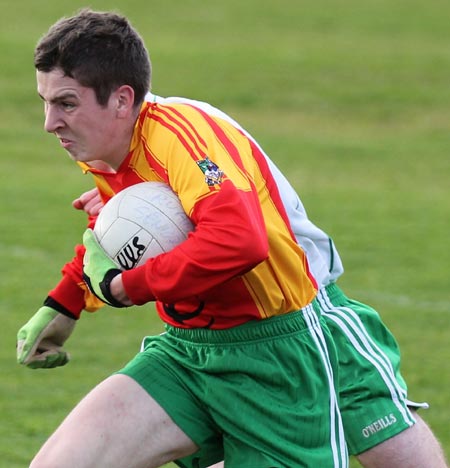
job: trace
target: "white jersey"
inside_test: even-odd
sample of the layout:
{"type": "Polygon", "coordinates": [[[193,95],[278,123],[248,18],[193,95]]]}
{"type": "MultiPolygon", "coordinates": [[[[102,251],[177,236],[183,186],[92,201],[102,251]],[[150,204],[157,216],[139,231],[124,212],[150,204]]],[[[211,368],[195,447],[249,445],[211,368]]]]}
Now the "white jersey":
{"type": "Polygon", "coordinates": [[[171,97],[165,98],[148,93],[145,99],[149,102],[156,102],[162,104],[188,104],[198,108],[211,116],[225,120],[241,131],[255,143],[265,157],[275,180],[293,232],[299,244],[306,253],[310,270],[317,282],[319,289],[335,281],[343,272],[343,265],[337,250],[331,238],[308,219],[306,211],[298,195],[285,177],[262,149],[252,136],[233,119],[223,112],[207,103],[179,97],[171,97]]]}

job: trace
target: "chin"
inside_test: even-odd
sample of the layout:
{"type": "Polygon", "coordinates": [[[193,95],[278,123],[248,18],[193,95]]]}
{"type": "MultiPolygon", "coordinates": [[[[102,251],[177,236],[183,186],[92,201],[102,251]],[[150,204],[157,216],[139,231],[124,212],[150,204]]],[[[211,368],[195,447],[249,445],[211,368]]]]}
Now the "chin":
{"type": "Polygon", "coordinates": [[[78,160],[77,156],[66,150],[66,152],[70,158],[71,159],[74,161],[78,161],[78,160]]]}

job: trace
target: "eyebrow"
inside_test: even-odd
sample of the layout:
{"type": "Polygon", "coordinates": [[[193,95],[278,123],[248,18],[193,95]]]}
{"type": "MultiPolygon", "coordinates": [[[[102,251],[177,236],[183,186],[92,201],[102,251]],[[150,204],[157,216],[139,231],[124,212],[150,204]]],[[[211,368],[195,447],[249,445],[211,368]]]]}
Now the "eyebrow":
{"type": "Polygon", "coordinates": [[[38,93],[39,97],[44,101],[46,101],[53,104],[54,103],[58,103],[65,100],[70,99],[74,99],[72,98],[78,99],[78,97],[76,93],[70,92],[66,92],[47,101],[40,93],[38,93]]]}

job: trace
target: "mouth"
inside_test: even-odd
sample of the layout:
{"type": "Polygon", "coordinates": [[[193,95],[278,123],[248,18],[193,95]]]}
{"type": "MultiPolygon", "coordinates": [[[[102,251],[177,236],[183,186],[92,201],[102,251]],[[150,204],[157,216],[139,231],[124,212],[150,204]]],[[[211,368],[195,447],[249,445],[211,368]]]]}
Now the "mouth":
{"type": "Polygon", "coordinates": [[[64,149],[68,149],[69,147],[73,145],[73,141],[70,140],[65,138],[59,137],[58,137],[60,144],[64,149]]]}

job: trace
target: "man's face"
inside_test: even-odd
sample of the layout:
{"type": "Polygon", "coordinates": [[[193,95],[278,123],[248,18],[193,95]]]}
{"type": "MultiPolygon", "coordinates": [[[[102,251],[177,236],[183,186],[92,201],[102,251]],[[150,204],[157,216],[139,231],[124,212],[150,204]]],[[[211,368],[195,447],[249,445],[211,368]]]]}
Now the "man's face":
{"type": "Polygon", "coordinates": [[[82,86],[75,79],[65,76],[59,68],[48,72],[37,71],[37,81],[38,93],[44,102],[45,116],[45,122],[44,127],[47,132],[54,133],[59,140],[61,145],[69,154],[73,160],[85,162],[99,160],[106,162],[114,167],[119,159],[123,158],[125,154],[117,155],[118,149],[126,154],[128,142],[120,141],[123,136],[121,129],[121,120],[117,116],[117,101],[113,92],[106,106],[99,105],[93,89],[82,86]]]}

